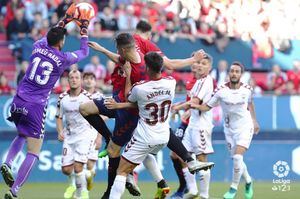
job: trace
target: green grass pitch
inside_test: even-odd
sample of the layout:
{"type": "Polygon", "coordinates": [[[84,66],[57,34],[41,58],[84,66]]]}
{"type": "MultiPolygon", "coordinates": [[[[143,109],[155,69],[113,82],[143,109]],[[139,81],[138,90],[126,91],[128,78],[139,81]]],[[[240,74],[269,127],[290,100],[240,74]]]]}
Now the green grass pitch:
{"type": "MultiPolygon", "coordinates": [[[[19,199],[62,199],[64,190],[66,188],[66,184],[62,183],[29,183],[24,185],[19,195],[19,199]]],[[[289,191],[273,191],[271,187],[275,186],[271,183],[254,182],[254,199],[300,199],[300,182],[291,182],[289,191]]],[[[226,192],[229,186],[229,183],[211,183],[210,193],[211,199],[222,199],[222,195],[226,192]]],[[[153,199],[156,189],[155,183],[151,182],[140,182],[139,185],[143,194],[140,198],[147,199],[153,199]]],[[[106,184],[102,183],[97,183],[94,187],[90,194],[90,199],[100,199],[100,194],[104,191],[106,184]]],[[[241,183],[236,199],[244,199],[243,194],[244,188],[241,183]]],[[[7,191],[7,187],[5,187],[3,181],[0,185],[0,198],[3,198],[4,193],[7,191]]],[[[171,192],[175,190],[178,184],[170,182],[171,192]]],[[[123,198],[126,199],[135,198],[139,198],[130,196],[126,190],[123,198]]]]}

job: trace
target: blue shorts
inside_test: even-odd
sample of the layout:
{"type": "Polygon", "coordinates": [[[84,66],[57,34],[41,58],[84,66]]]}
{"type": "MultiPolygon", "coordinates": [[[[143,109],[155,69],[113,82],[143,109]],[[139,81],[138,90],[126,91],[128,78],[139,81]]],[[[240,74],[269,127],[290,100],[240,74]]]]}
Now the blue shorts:
{"type": "MultiPolygon", "coordinates": [[[[122,147],[123,146],[127,144],[130,140],[135,129],[137,125],[139,117],[138,114],[133,113],[129,111],[126,109],[110,110],[105,107],[104,102],[105,99],[93,99],[94,102],[98,108],[100,114],[106,116],[110,118],[115,118],[115,126],[113,131],[112,140],[114,143],[122,147]]],[[[116,96],[117,97],[112,97],[114,98],[116,102],[120,102],[119,98],[116,96]]]]}
{"type": "Polygon", "coordinates": [[[46,115],[46,111],[47,107],[44,105],[37,104],[25,101],[21,99],[17,96],[15,96],[11,105],[10,111],[11,115],[10,119],[9,120],[14,122],[18,131],[19,134],[24,136],[27,137],[31,137],[39,139],[43,139],[44,137],[44,126],[46,115]]]}
{"type": "Polygon", "coordinates": [[[182,122],[178,128],[177,128],[175,132],[175,136],[181,140],[183,139],[185,131],[188,125],[182,122]]]}

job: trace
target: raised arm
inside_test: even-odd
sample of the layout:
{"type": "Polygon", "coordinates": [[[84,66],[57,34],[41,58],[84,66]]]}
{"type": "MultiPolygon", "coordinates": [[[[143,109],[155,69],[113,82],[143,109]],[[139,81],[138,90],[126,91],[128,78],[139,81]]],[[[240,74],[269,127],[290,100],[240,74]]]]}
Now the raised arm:
{"type": "Polygon", "coordinates": [[[117,54],[110,51],[96,42],[89,41],[88,44],[88,46],[99,52],[100,52],[104,54],[111,60],[116,63],[120,62],[119,61],[119,57],[121,57],[117,54]]]}
{"type": "Polygon", "coordinates": [[[169,59],[169,58],[165,56],[163,57],[164,61],[164,66],[169,69],[173,69],[174,70],[183,68],[187,66],[189,66],[201,60],[205,56],[205,52],[202,50],[198,50],[200,51],[195,52],[193,56],[189,58],[183,59],[169,59]]]}
{"type": "Polygon", "coordinates": [[[126,61],[124,65],[123,64],[123,69],[126,75],[126,79],[125,86],[124,97],[125,95],[126,99],[132,87],[131,76],[131,68],[132,70],[130,62],[126,61]]]}

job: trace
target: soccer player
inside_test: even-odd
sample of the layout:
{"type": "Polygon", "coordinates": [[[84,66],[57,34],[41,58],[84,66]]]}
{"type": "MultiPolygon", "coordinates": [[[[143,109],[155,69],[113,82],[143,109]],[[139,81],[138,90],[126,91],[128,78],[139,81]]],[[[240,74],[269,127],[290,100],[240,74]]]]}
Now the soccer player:
{"type": "MultiPolygon", "coordinates": [[[[89,193],[87,189],[87,179],[86,175],[87,173],[84,169],[84,165],[88,163],[90,152],[95,150],[95,140],[98,134],[96,130],[83,118],[79,112],[79,104],[92,100],[91,94],[81,88],[81,73],[77,70],[70,70],[68,77],[68,81],[70,86],[70,90],[61,94],[58,101],[57,105],[56,122],[59,141],[63,141],[62,168],[62,172],[70,178],[74,170],[75,173],[75,180],[76,188],[72,184],[67,189],[63,197],[67,199],[74,197],[72,196],[76,189],[75,198],[88,199],[89,197],[89,193]],[[63,117],[65,117],[65,127],[63,124],[63,117]]],[[[92,174],[90,172],[88,176],[89,178],[92,174]]],[[[96,153],[96,159],[97,157],[97,151],[96,153]]]]}
{"type": "MultiPolygon", "coordinates": [[[[116,176],[109,199],[117,199],[121,198],[125,188],[126,177],[138,164],[142,163],[148,154],[155,154],[164,147],[168,143],[169,135],[169,113],[171,108],[171,104],[175,94],[176,81],[171,77],[161,78],[161,72],[163,65],[163,59],[158,53],[150,52],[145,55],[146,71],[149,76],[150,80],[137,83],[133,86],[128,97],[129,104],[128,107],[138,105],[140,119],[131,139],[125,148],[118,168],[116,176]]],[[[165,194],[170,190],[167,190],[165,194]]]]}
{"type": "MultiPolygon", "coordinates": [[[[183,174],[182,167],[182,163],[179,157],[172,151],[170,154],[171,159],[173,163],[173,166],[176,172],[177,176],[179,180],[179,186],[176,192],[175,192],[171,195],[170,199],[182,198],[184,194],[185,191],[187,191],[186,182],[183,174]]],[[[186,93],[187,91],[186,101],[189,101],[191,98],[190,92],[199,77],[198,70],[198,69],[200,65],[197,61],[197,63],[192,64],[191,69],[193,76],[190,80],[186,82],[186,93]]],[[[181,122],[180,126],[176,129],[175,133],[176,137],[182,140],[189,122],[189,120],[191,113],[190,109],[186,110],[185,111],[181,117],[181,122]]],[[[173,104],[173,108],[177,107],[175,106],[181,105],[181,103],[173,104]]],[[[175,111],[173,114],[178,114],[178,111],[175,111]]]]}
{"type": "MultiPolygon", "coordinates": [[[[93,101],[80,105],[80,113],[94,126],[100,124],[96,129],[98,132],[102,133],[102,125],[106,126],[102,119],[99,116],[97,120],[91,122],[90,118],[93,117],[100,115],[98,114],[104,115],[110,118],[115,118],[115,126],[112,138],[108,137],[109,143],[107,149],[109,154],[108,187],[102,198],[108,198],[116,173],[120,158],[120,153],[121,147],[125,145],[130,140],[132,133],[137,125],[138,117],[137,111],[131,110],[108,110],[104,104],[104,99],[94,99],[93,101]]],[[[126,97],[130,89],[125,87],[127,78],[125,76],[122,66],[126,63],[131,65],[132,70],[130,78],[130,83],[134,83],[144,79],[146,79],[144,58],[143,54],[137,51],[133,37],[128,33],[119,33],[116,37],[115,41],[119,54],[112,53],[94,42],[89,43],[90,46],[105,54],[113,61],[118,64],[112,75],[113,93],[113,98],[118,102],[126,102],[126,97]]],[[[108,138],[104,135],[105,139],[108,138]]]]}
{"type": "MultiPolygon", "coordinates": [[[[98,159],[98,152],[102,144],[102,135],[98,133],[95,142],[95,148],[92,148],[88,156],[87,168],[86,172],[87,182],[87,189],[90,191],[92,189],[94,176],[96,175],[95,166],[96,162],[98,159]]],[[[85,72],[83,75],[83,87],[92,97],[92,99],[100,99],[104,97],[104,95],[100,92],[96,90],[96,77],[94,73],[90,72],[85,72]]],[[[100,116],[105,120],[108,119],[104,116],[100,116]]]]}
{"type": "MultiPolygon", "coordinates": [[[[213,125],[212,122],[212,115],[211,111],[203,112],[198,111],[200,110],[192,109],[190,118],[189,123],[184,135],[182,142],[189,152],[194,153],[199,161],[207,162],[207,155],[213,152],[211,137],[213,125]]],[[[188,101],[174,108],[177,110],[182,109],[186,109],[190,107],[190,103],[199,104],[205,103],[209,101],[213,92],[214,88],[213,78],[209,75],[212,65],[212,57],[208,55],[200,61],[197,73],[200,77],[195,84],[192,89],[190,93],[191,97],[190,101],[188,101]]],[[[195,175],[190,174],[188,170],[185,165],[182,170],[187,184],[188,192],[184,196],[184,198],[195,198],[199,196],[204,199],[209,199],[210,170],[201,170],[199,173],[199,179],[200,181],[199,186],[200,194],[198,194],[197,184],[195,179],[195,175]]]]}
{"type": "Polygon", "coordinates": [[[44,136],[44,123],[46,112],[47,103],[49,95],[57,80],[63,72],[66,69],[71,65],[87,57],[89,52],[88,45],[87,29],[89,22],[88,18],[89,13],[84,11],[79,20],[81,29],[80,50],[72,52],[62,52],[61,50],[64,45],[66,31],[63,27],[73,19],[73,15],[75,8],[74,3],[67,11],[65,16],[58,24],[58,26],[51,28],[45,37],[34,43],[32,54],[30,58],[30,64],[23,79],[18,86],[17,93],[14,97],[10,110],[11,114],[10,121],[14,122],[18,131],[18,134],[10,145],[7,157],[1,167],[1,172],[5,182],[11,188],[4,196],[5,199],[12,199],[17,198],[17,194],[24,183],[38,158],[39,153],[41,148],[44,136]],[[15,158],[24,145],[27,141],[27,153],[25,159],[21,165],[15,181],[11,172],[11,166],[15,158]]]}
{"type": "Polygon", "coordinates": [[[233,174],[232,183],[228,192],[224,194],[224,199],[233,199],[236,195],[238,186],[241,176],[243,176],[246,182],[245,189],[245,198],[249,199],[253,198],[253,193],[252,180],[247,170],[247,166],[243,160],[243,155],[249,147],[254,133],[257,134],[259,130],[259,125],[256,118],[252,96],[252,88],[248,85],[239,82],[244,71],[244,66],[238,62],[233,62],[230,67],[229,76],[229,81],[215,90],[211,99],[206,103],[201,105],[194,103],[190,104],[192,108],[197,109],[203,112],[208,111],[213,107],[219,104],[221,105],[223,111],[224,125],[224,131],[227,144],[233,160],[233,174]]]}

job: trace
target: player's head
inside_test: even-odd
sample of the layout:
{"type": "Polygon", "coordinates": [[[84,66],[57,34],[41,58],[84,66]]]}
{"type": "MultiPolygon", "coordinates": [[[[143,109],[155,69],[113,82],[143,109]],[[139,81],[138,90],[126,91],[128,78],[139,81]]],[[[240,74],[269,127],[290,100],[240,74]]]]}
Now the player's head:
{"type": "Polygon", "coordinates": [[[84,89],[88,90],[93,89],[96,87],[96,77],[94,73],[90,72],[85,72],[83,75],[83,85],[84,89]]]}
{"type": "Polygon", "coordinates": [[[130,33],[121,33],[117,35],[115,39],[116,45],[118,52],[121,56],[125,58],[128,54],[132,53],[133,50],[135,50],[135,41],[133,37],[130,33]]]}
{"type": "Polygon", "coordinates": [[[144,57],[144,58],[146,65],[146,71],[150,76],[156,74],[160,74],[162,70],[163,66],[163,58],[158,53],[154,52],[148,52],[144,57]]]}
{"type": "Polygon", "coordinates": [[[52,46],[53,47],[58,47],[60,51],[64,45],[65,41],[65,39],[66,29],[61,27],[54,27],[50,29],[47,34],[47,41],[48,45],[52,46]]]}
{"type": "Polygon", "coordinates": [[[151,38],[152,30],[152,26],[147,22],[143,20],[140,20],[137,25],[136,28],[136,32],[142,36],[146,39],[150,39],[151,38]]]}
{"type": "Polygon", "coordinates": [[[211,56],[209,54],[205,54],[207,55],[202,59],[199,62],[199,66],[197,74],[201,77],[204,76],[208,75],[212,67],[213,60],[211,56]]]}
{"type": "MultiPolygon", "coordinates": [[[[192,64],[191,67],[191,71],[195,77],[197,76],[197,72],[198,72],[200,66],[200,62],[196,62],[192,64]]],[[[191,57],[193,57],[195,53],[195,50],[191,55],[191,57]]]]}
{"type": "Polygon", "coordinates": [[[233,62],[230,67],[229,72],[229,77],[230,81],[232,84],[236,84],[240,82],[241,77],[244,71],[244,67],[242,63],[238,62],[233,62]]]}
{"type": "Polygon", "coordinates": [[[68,75],[68,80],[70,87],[70,89],[74,89],[73,90],[77,89],[81,87],[81,74],[79,70],[71,70],[68,75]]]}

